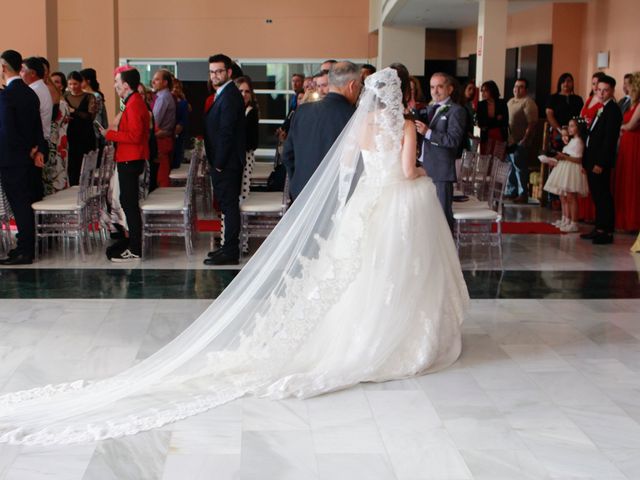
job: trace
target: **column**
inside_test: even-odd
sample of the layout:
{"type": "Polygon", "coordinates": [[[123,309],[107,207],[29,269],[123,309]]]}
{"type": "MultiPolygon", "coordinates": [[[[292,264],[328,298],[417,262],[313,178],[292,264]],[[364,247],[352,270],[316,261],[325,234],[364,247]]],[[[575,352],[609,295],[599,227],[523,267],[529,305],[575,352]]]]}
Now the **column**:
{"type": "Polygon", "coordinates": [[[381,25],[378,32],[378,68],[383,68],[387,67],[392,63],[403,63],[411,74],[420,76],[424,75],[425,47],[425,29],[422,27],[402,27],[381,25]]]}
{"type": "Polygon", "coordinates": [[[477,49],[476,80],[476,84],[480,86],[483,81],[494,80],[503,94],[504,92],[505,66],[506,56],[507,38],[508,0],[480,0],[479,5],[477,49]]]}
{"type": "Polygon", "coordinates": [[[99,2],[87,1],[80,3],[83,34],[86,39],[82,46],[81,55],[83,68],[95,68],[101,90],[104,94],[109,121],[113,120],[119,104],[113,86],[113,71],[119,64],[119,31],[118,0],[104,0],[99,2]]]}

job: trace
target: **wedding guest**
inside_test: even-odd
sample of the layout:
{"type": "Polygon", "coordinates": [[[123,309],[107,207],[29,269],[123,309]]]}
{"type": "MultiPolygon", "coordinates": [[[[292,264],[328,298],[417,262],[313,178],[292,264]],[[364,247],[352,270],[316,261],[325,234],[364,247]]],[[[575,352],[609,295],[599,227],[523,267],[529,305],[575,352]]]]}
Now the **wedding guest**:
{"type": "Polygon", "coordinates": [[[67,130],[70,114],[68,105],[61,95],[67,84],[66,77],[60,72],[49,73],[50,66],[46,58],[40,57],[45,67],[45,82],[53,99],[51,128],[49,142],[48,158],[43,168],[43,179],[44,194],[49,195],[68,187],[67,160],[67,130]]]}
{"type": "Polygon", "coordinates": [[[417,132],[424,137],[420,161],[435,185],[438,198],[450,228],[453,232],[454,222],[452,206],[453,202],[453,185],[456,180],[455,163],[466,135],[466,114],[463,108],[455,102],[455,96],[456,83],[455,79],[446,73],[434,73],[430,79],[430,92],[434,102],[428,107],[427,122],[415,121],[417,132]]]}
{"type": "Polygon", "coordinates": [[[44,67],[44,75],[43,80],[48,89],[52,99],[54,105],[59,103],[62,93],[52,81],[50,71],[50,64],[48,60],[44,57],[36,57],[41,61],[44,67]]]}
{"type": "Polygon", "coordinates": [[[586,171],[590,190],[596,209],[595,227],[593,231],[581,235],[581,238],[592,240],[593,244],[600,245],[612,243],[615,220],[614,204],[611,192],[611,171],[615,165],[617,145],[622,121],[622,115],[615,101],[613,101],[615,90],[616,80],[609,76],[605,76],[598,82],[597,93],[599,100],[603,104],[590,128],[586,142],[586,148],[583,157],[583,165],[586,171]]]}
{"type": "Polygon", "coordinates": [[[515,203],[528,203],[529,168],[528,163],[529,153],[535,132],[535,127],[538,120],[538,109],[536,103],[528,94],[528,81],[522,77],[515,81],[513,90],[514,96],[507,103],[509,115],[509,152],[508,157],[512,167],[505,193],[507,197],[511,197],[515,203]]]}
{"type": "Polygon", "coordinates": [[[60,95],[63,95],[67,88],[67,80],[65,75],[61,72],[54,72],[50,74],[50,78],[52,83],[60,93],[60,95]]]}
{"type": "Polygon", "coordinates": [[[421,109],[426,107],[424,95],[419,80],[413,76],[409,76],[410,88],[410,96],[407,102],[407,106],[409,110],[413,111],[417,111],[421,109]]]}
{"type": "Polygon", "coordinates": [[[629,81],[630,108],[624,114],[617,161],[615,169],[614,196],[616,208],[615,223],[616,229],[627,231],[640,231],[640,110],[638,106],[640,102],[640,72],[634,72],[629,81]]]}
{"type": "Polygon", "coordinates": [[[184,147],[187,140],[188,131],[189,115],[192,109],[185,95],[182,82],[174,76],[172,93],[176,101],[176,117],[175,136],[174,151],[172,165],[173,169],[180,167],[184,159],[184,147]]]}
{"type": "Polygon", "coordinates": [[[211,175],[214,193],[225,222],[224,244],[220,249],[210,252],[204,261],[205,265],[225,265],[238,263],[240,251],[240,196],[242,175],[246,154],[245,108],[243,98],[232,79],[232,60],[222,53],[209,57],[209,71],[212,84],[216,91],[216,98],[205,118],[205,150],[211,169],[211,175]]]}
{"type": "Polygon", "coordinates": [[[591,124],[595,118],[597,112],[602,106],[596,94],[598,82],[606,75],[602,72],[597,72],[593,74],[591,82],[591,90],[580,112],[580,116],[585,119],[588,129],[591,125],[591,124]]]}
{"type": "Polygon", "coordinates": [[[570,119],[568,127],[562,129],[562,136],[565,146],[561,153],[557,153],[555,157],[559,162],[552,170],[544,186],[544,190],[560,196],[562,213],[562,220],[553,224],[563,232],[568,233],[578,232],[578,210],[577,197],[586,195],[588,191],[587,179],[582,167],[582,159],[585,147],[583,138],[586,133],[586,124],[575,119],[570,119]]]}
{"type": "Polygon", "coordinates": [[[305,93],[311,90],[315,91],[315,85],[313,76],[309,76],[311,77],[305,77],[304,81],[303,82],[303,89],[305,93]]]}
{"type": "MultiPolygon", "coordinates": [[[[46,72],[43,62],[37,57],[30,57],[23,60],[22,67],[20,73],[22,80],[37,94],[39,101],[39,109],[43,134],[47,151],[43,152],[45,160],[48,157],[48,150],[51,130],[51,126],[53,105],[53,100],[48,88],[43,80],[46,72]]],[[[40,200],[44,197],[43,176],[42,167],[35,166],[33,172],[34,176],[33,181],[34,200],[40,200]]]]}
{"type": "Polygon", "coordinates": [[[504,142],[508,140],[509,114],[507,104],[500,96],[500,92],[497,85],[494,81],[490,80],[485,82],[481,85],[480,92],[483,100],[478,103],[477,112],[477,124],[481,132],[481,154],[492,153],[489,140],[504,142]]]}
{"type": "Polygon", "coordinates": [[[140,75],[136,69],[130,67],[116,68],[114,88],[125,105],[116,130],[109,126],[109,130],[100,127],[101,134],[105,135],[106,140],[115,142],[117,146],[115,153],[119,191],[119,200],[125,215],[129,236],[107,249],[107,255],[111,261],[116,263],[129,262],[140,259],[142,250],[142,224],[139,203],[139,177],[143,173],[146,161],[149,157],[149,135],[150,115],[149,110],[138,90],[140,75]]]}
{"type": "Polygon", "coordinates": [[[469,150],[472,150],[472,140],[474,136],[474,129],[476,118],[476,113],[478,90],[475,84],[475,80],[471,80],[464,86],[459,104],[465,108],[466,114],[466,126],[467,138],[465,142],[464,147],[469,150]]]}
{"type": "MultiPolygon", "coordinates": [[[[580,116],[586,120],[587,129],[590,127],[597,114],[598,110],[602,107],[602,103],[600,102],[596,93],[599,80],[605,75],[603,72],[597,72],[592,75],[590,92],[581,110],[580,116]]],[[[592,222],[595,218],[595,208],[590,193],[585,196],[578,197],[578,218],[585,222],[592,222]]]]}
{"type": "Polygon", "coordinates": [[[621,110],[621,113],[624,115],[631,106],[631,98],[630,94],[631,84],[633,74],[629,73],[624,75],[623,85],[622,90],[623,88],[624,96],[619,100],[618,104],[621,110]]]}
{"type": "Polygon", "coordinates": [[[317,92],[320,100],[324,98],[329,92],[329,70],[322,70],[322,71],[314,75],[314,81],[317,92]]]}
{"type": "Polygon", "coordinates": [[[22,64],[22,56],[16,50],[5,50],[0,56],[0,78],[6,86],[0,93],[0,179],[3,189],[13,213],[18,232],[16,248],[9,251],[6,258],[0,260],[1,265],[12,265],[31,264],[35,251],[35,227],[32,203],[36,201],[34,187],[35,167],[43,168],[44,160],[44,153],[47,149],[42,132],[42,123],[40,117],[38,95],[25,84],[19,75],[22,64]]]}
{"type": "Polygon", "coordinates": [[[158,147],[158,153],[157,158],[152,164],[151,174],[152,180],[156,179],[158,187],[166,187],[170,186],[170,181],[169,177],[173,153],[176,118],[176,103],[171,93],[173,86],[173,75],[167,70],[161,69],[156,71],[152,79],[152,85],[156,93],[156,99],[152,107],[155,126],[155,135],[158,147]]]}
{"type": "Polygon", "coordinates": [[[78,71],[73,71],[67,77],[68,89],[63,98],[69,106],[70,117],[67,130],[68,147],[68,174],[70,186],[78,185],[83,157],[87,153],[96,148],[96,141],[93,122],[96,112],[96,104],[94,95],[82,91],[82,76],[78,71]]]}
{"type": "Polygon", "coordinates": [[[370,64],[363,64],[360,68],[360,72],[361,80],[364,84],[364,80],[370,75],[371,75],[376,72],[376,67],[370,64]]]}
{"type": "Polygon", "coordinates": [[[255,162],[255,150],[257,149],[259,141],[259,112],[257,100],[253,88],[252,81],[248,76],[236,78],[234,81],[243,99],[245,110],[246,152],[246,159],[243,173],[241,193],[240,196],[242,200],[246,199],[249,194],[252,173],[255,162]]]}
{"type": "Polygon", "coordinates": [[[322,71],[326,71],[328,72],[333,69],[338,62],[334,59],[330,59],[323,61],[320,68],[322,71]]]}
{"type": "Polygon", "coordinates": [[[574,93],[574,80],[571,73],[563,73],[559,78],[557,84],[557,91],[549,97],[545,110],[547,121],[554,130],[553,142],[559,151],[562,147],[560,133],[561,127],[567,125],[569,120],[579,115],[584,103],[581,97],[574,93]]]}
{"type": "Polygon", "coordinates": [[[102,152],[106,143],[95,122],[97,122],[100,126],[105,127],[109,125],[106,106],[105,105],[105,98],[103,94],[100,90],[100,85],[97,79],[97,75],[95,69],[91,68],[87,68],[79,71],[83,79],[81,87],[84,92],[92,94],[95,98],[96,108],[96,113],[94,125],[94,130],[99,153],[98,156],[98,164],[101,162],[102,152]]]}
{"type": "Polygon", "coordinates": [[[305,78],[303,74],[299,73],[294,73],[291,78],[291,88],[294,93],[291,97],[289,104],[289,109],[294,111],[297,106],[297,94],[304,91],[304,80],[305,78]]]}

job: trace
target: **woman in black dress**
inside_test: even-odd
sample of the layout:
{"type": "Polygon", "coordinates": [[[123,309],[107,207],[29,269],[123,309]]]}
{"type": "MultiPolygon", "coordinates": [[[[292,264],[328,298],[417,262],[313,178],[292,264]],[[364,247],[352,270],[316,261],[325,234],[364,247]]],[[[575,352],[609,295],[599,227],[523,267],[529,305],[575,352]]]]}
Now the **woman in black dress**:
{"type": "Polygon", "coordinates": [[[71,71],[67,78],[67,86],[68,90],[63,99],[69,104],[70,117],[67,130],[68,152],[68,174],[70,186],[78,185],[82,163],[83,155],[96,148],[96,141],[93,123],[96,113],[96,104],[94,94],[83,92],[82,87],[82,77],[78,71],[71,71]]]}

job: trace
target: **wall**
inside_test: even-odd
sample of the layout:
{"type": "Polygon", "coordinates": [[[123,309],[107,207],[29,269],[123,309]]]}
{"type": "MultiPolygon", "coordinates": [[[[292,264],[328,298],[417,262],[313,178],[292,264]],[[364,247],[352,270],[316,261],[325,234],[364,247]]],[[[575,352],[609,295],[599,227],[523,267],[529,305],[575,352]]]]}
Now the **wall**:
{"type": "Polygon", "coordinates": [[[610,51],[610,67],[602,70],[613,77],[619,82],[615,92],[618,96],[622,94],[621,85],[625,74],[640,70],[640,50],[638,46],[638,0],[592,0],[588,3],[586,11],[581,56],[581,63],[584,67],[581,76],[583,85],[588,85],[592,74],[596,71],[596,56],[599,51],[610,51]]]}
{"type": "MultiPolygon", "coordinates": [[[[241,2],[230,1],[184,0],[178,3],[167,0],[119,0],[120,34],[120,57],[128,58],[205,58],[216,52],[227,52],[231,57],[258,58],[366,58],[368,52],[369,0],[324,0],[321,9],[289,0],[245,0],[241,2]],[[266,19],[271,19],[273,23],[266,23],[266,19]]],[[[83,0],[58,0],[60,5],[60,57],[80,57],[80,45],[87,40],[81,33],[80,22],[100,24],[100,16],[82,17],[80,5],[83,0]]]]}
{"type": "Polygon", "coordinates": [[[575,92],[582,96],[586,94],[590,84],[590,77],[585,83],[584,74],[586,67],[583,63],[581,56],[580,46],[586,33],[584,29],[587,9],[587,4],[566,4],[554,4],[552,24],[552,34],[553,54],[551,78],[552,91],[555,91],[557,80],[562,73],[571,72],[575,80],[575,92]]]}
{"type": "Polygon", "coordinates": [[[4,20],[0,29],[0,51],[8,49],[18,50],[24,57],[35,56],[46,56],[50,61],[52,68],[57,69],[58,49],[57,33],[58,27],[56,20],[56,6],[59,0],[22,0],[18,2],[12,2],[10,8],[5,8],[3,14],[11,14],[12,21],[4,20]]]}
{"type": "MultiPolygon", "coordinates": [[[[551,3],[508,16],[508,48],[539,43],[552,43],[554,47],[552,70],[552,84],[565,71],[573,73],[576,83],[576,92],[583,96],[588,93],[591,76],[596,70],[596,56],[599,51],[610,51],[610,67],[602,70],[615,78],[620,83],[626,73],[640,70],[640,50],[636,45],[638,0],[591,0],[584,3],[551,3]]],[[[457,55],[462,58],[476,52],[477,27],[473,25],[457,30],[457,55]]]]}
{"type": "MultiPolygon", "coordinates": [[[[507,48],[544,43],[551,43],[552,35],[553,5],[549,3],[530,9],[509,15],[507,23],[507,48]]],[[[472,25],[467,27],[457,30],[457,57],[464,57],[476,53],[477,47],[477,25],[472,25]]]]}

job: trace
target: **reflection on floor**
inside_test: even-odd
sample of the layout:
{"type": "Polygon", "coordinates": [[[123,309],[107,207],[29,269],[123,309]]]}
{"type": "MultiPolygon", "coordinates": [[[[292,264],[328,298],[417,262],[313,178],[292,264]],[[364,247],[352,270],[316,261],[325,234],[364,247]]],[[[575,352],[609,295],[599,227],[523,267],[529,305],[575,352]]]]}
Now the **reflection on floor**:
{"type": "MultiPolygon", "coordinates": [[[[360,386],[314,399],[276,402],[247,398],[153,432],[89,445],[61,447],[21,447],[0,445],[0,480],[64,479],[69,480],[214,479],[281,480],[562,479],[636,479],[640,470],[640,256],[629,253],[632,235],[617,235],[613,246],[595,246],[572,235],[506,235],[503,273],[484,249],[466,249],[460,254],[473,301],[463,330],[463,356],[454,366],[442,372],[408,380],[360,386]]],[[[137,264],[113,265],[98,251],[83,263],[72,254],[51,254],[34,266],[0,270],[2,306],[0,310],[0,390],[4,392],[81,378],[99,378],[112,375],[152,354],[186,328],[237,274],[237,268],[210,269],[200,264],[209,249],[209,236],[201,237],[195,257],[186,259],[181,242],[163,241],[155,245],[153,258],[137,264]]],[[[536,207],[507,208],[507,220],[548,221],[553,214],[536,207]]]]}

